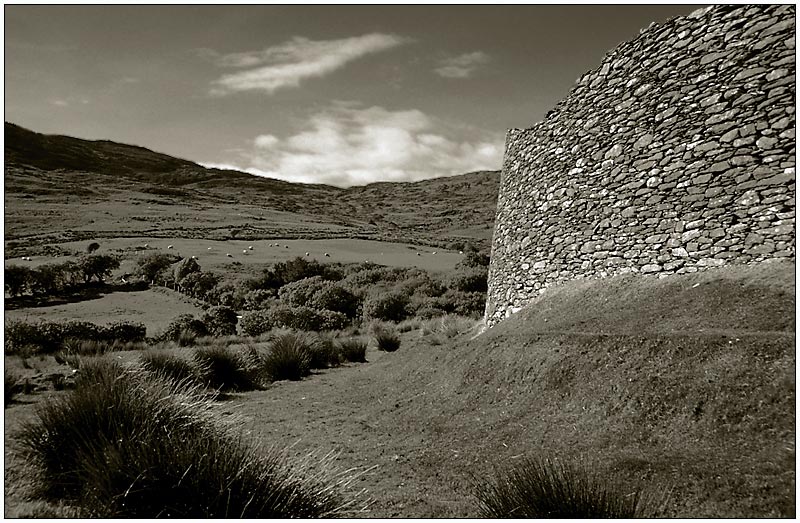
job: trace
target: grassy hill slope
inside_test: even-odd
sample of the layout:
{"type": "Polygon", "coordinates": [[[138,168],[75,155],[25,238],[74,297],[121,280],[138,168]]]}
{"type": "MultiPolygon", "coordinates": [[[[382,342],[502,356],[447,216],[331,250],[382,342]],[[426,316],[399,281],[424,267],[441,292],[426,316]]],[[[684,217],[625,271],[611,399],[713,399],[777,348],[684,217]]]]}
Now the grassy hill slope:
{"type": "Polygon", "coordinates": [[[440,245],[466,240],[486,244],[491,236],[499,181],[498,171],[486,171],[411,183],[379,183],[345,189],[324,185],[291,183],[230,170],[210,169],[140,147],[106,141],[92,141],[63,136],[39,134],[5,122],[5,198],[6,238],[31,244],[119,235],[125,236],[194,237],[219,239],[232,238],[306,237],[327,238],[356,237],[440,245]]]}
{"type": "Polygon", "coordinates": [[[663,278],[632,276],[575,282],[553,289],[518,314],[470,341],[464,338],[433,345],[428,337],[408,332],[398,353],[370,353],[370,364],[286,386],[243,401],[237,408],[250,415],[256,432],[288,443],[298,438],[302,448],[335,446],[343,449],[343,466],[378,465],[377,471],[361,482],[375,501],[368,515],[375,517],[460,517],[477,515],[470,484],[525,456],[555,457],[585,461],[600,474],[617,477],[626,486],[642,485],[654,494],[670,493],[663,514],[669,517],[787,517],[795,514],[795,285],[793,264],[779,263],[748,267],[734,267],[663,278]]]}

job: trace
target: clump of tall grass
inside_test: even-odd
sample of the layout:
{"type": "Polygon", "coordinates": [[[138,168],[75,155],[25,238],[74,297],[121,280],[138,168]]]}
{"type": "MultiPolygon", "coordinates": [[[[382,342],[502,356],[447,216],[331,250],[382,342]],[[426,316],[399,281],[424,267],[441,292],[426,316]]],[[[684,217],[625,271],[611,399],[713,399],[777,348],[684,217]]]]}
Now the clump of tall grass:
{"type": "Polygon", "coordinates": [[[15,395],[19,392],[21,388],[19,384],[19,378],[15,375],[6,370],[4,372],[4,407],[6,407],[12,402],[15,395]]]}
{"type": "Polygon", "coordinates": [[[367,342],[358,338],[347,338],[338,340],[339,352],[340,356],[344,361],[357,363],[358,362],[367,362],[366,358],[367,342]]]}
{"type": "Polygon", "coordinates": [[[262,452],[229,425],[222,425],[215,414],[214,404],[199,387],[96,361],[83,366],[84,377],[73,392],[40,404],[33,419],[25,422],[15,439],[22,454],[39,472],[35,477],[39,497],[72,501],[94,517],[273,518],[335,516],[345,508],[338,490],[342,483],[323,471],[306,474],[306,470],[290,464],[278,452],[262,452]]]}
{"type": "Polygon", "coordinates": [[[310,357],[310,369],[322,369],[330,367],[335,367],[341,365],[340,355],[336,343],[332,334],[324,332],[320,332],[315,334],[309,341],[310,357]]]}
{"type": "Polygon", "coordinates": [[[202,384],[203,380],[202,377],[206,370],[179,356],[171,352],[160,350],[151,350],[141,354],[138,361],[145,370],[153,373],[157,373],[174,381],[179,382],[185,381],[189,383],[202,384]]]}
{"type": "Polygon", "coordinates": [[[431,334],[440,335],[446,338],[453,338],[459,335],[471,331],[480,321],[471,318],[455,315],[445,315],[440,317],[426,320],[420,325],[420,333],[423,337],[431,334]]]}
{"type": "Polygon", "coordinates": [[[393,352],[399,349],[401,341],[399,335],[393,326],[380,323],[374,323],[372,326],[372,330],[377,346],[378,350],[389,352],[393,352]]]}
{"type": "Polygon", "coordinates": [[[476,483],[475,490],[481,517],[498,518],[643,518],[643,499],[641,490],[625,493],[612,481],[593,473],[585,466],[546,459],[526,459],[507,470],[498,473],[487,483],[476,483]]]}
{"type": "Polygon", "coordinates": [[[246,391],[258,389],[259,385],[254,379],[253,374],[248,370],[246,361],[230,348],[225,346],[209,346],[195,350],[194,359],[201,372],[203,379],[208,386],[220,390],[227,391],[231,390],[238,391],[246,391]]]}
{"type": "Polygon", "coordinates": [[[262,362],[263,367],[271,381],[286,380],[299,380],[310,374],[311,365],[311,343],[306,335],[293,332],[284,332],[275,336],[270,343],[269,352],[262,362]]]}

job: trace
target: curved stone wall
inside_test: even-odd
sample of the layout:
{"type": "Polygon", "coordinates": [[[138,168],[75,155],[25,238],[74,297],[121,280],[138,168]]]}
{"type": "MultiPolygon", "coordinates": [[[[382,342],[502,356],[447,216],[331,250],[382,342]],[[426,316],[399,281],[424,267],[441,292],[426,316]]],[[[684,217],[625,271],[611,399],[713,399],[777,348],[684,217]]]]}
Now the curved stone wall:
{"type": "Polygon", "coordinates": [[[773,258],[795,258],[795,9],[794,5],[714,6],[642,31],[638,37],[608,53],[599,68],[582,76],[568,96],[531,129],[508,131],[492,248],[486,316],[489,326],[513,313],[551,285],[581,277],[599,277],[628,272],[651,274],[685,273],[728,263],[751,263],[773,258]]]}

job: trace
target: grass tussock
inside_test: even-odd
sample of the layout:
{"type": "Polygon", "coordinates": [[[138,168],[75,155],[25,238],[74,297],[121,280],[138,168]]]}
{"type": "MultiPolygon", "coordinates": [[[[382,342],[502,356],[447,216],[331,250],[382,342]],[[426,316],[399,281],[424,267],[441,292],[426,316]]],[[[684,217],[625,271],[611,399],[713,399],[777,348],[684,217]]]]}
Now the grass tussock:
{"type": "Polygon", "coordinates": [[[203,379],[208,386],[218,390],[227,391],[246,391],[259,389],[259,385],[253,374],[248,367],[248,362],[235,351],[226,346],[210,346],[197,349],[194,354],[194,360],[200,370],[203,379]]]}
{"type": "Polygon", "coordinates": [[[19,378],[15,374],[11,373],[6,369],[4,372],[4,407],[7,407],[13,400],[14,396],[20,392],[21,388],[19,384],[19,378]]]}
{"type": "Polygon", "coordinates": [[[314,335],[309,344],[311,360],[310,365],[310,369],[322,369],[339,366],[341,362],[339,351],[333,335],[331,333],[321,332],[314,335]]]}
{"type": "Polygon", "coordinates": [[[474,329],[476,325],[479,321],[472,318],[455,315],[447,315],[423,321],[420,327],[420,333],[422,336],[435,335],[439,335],[445,338],[453,338],[462,334],[469,332],[474,329]]]}
{"type": "Polygon", "coordinates": [[[39,472],[35,477],[37,494],[46,499],[72,502],[93,517],[265,518],[336,516],[344,507],[339,491],[343,479],[336,479],[325,466],[309,469],[290,464],[279,451],[262,452],[229,425],[222,425],[215,414],[213,402],[198,387],[96,361],[82,366],[83,377],[74,391],[41,404],[34,419],[26,422],[14,437],[20,452],[39,472]]]}
{"type": "Polygon", "coordinates": [[[286,380],[299,380],[308,375],[311,369],[312,351],[310,338],[305,334],[293,332],[284,332],[274,336],[270,343],[268,355],[263,359],[262,365],[266,374],[271,381],[286,380]]]}
{"type": "Polygon", "coordinates": [[[140,355],[139,362],[146,371],[159,374],[176,382],[182,382],[198,384],[204,383],[202,377],[204,373],[197,365],[171,352],[162,350],[150,350],[140,355]]]}
{"type": "Polygon", "coordinates": [[[373,323],[372,328],[373,336],[376,342],[378,350],[389,352],[393,352],[399,349],[401,342],[399,335],[393,325],[381,323],[373,323]]]}
{"type": "Polygon", "coordinates": [[[583,465],[545,459],[527,459],[503,472],[499,472],[487,483],[476,483],[475,490],[481,517],[492,518],[645,518],[642,490],[626,492],[613,481],[599,477],[583,465]]]}
{"type": "Polygon", "coordinates": [[[359,363],[367,362],[366,357],[367,343],[365,340],[358,338],[347,338],[338,340],[338,348],[341,359],[346,362],[359,363]]]}

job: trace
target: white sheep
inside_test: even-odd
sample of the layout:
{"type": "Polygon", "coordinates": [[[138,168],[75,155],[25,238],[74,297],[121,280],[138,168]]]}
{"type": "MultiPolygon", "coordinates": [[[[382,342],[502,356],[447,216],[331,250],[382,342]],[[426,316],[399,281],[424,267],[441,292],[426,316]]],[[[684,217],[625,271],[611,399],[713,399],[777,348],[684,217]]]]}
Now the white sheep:
{"type": "Polygon", "coordinates": [[[252,245],[248,247],[248,250],[253,250],[253,246],[252,245]]]}
{"type": "Polygon", "coordinates": [[[435,251],[433,251],[432,254],[435,255],[438,253],[435,251]]]}
{"type": "Polygon", "coordinates": [[[149,246],[150,245],[146,243],[145,245],[144,243],[144,248],[148,248],[149,246]]]}
{"type": "Polygon", "coordinates": [[[191,255],[191,259],[197,259],[197,257],[193,255],[192,257],[191,255]]]}
{"type": "Polygon", "coordinates": [[[309,256],[310,254],[311,253],[307,252],[306,251],[305,256],[309,256]]]}
{"type": "Polygon", "coordinates": [[[207,250],[212,250],[212,247],[208,247],[207,250]]]}
{"type": "Polygon", "coordinates": [[[287,249],[290,247],[287,245],[284,247],[287,249]]]}
{"type": "Polygon", "coordinates": [[[325,254],[324,252],[324,256],[326,257],[330,257],[330,254],[326,252],[325,254]]]}
{"type": "Polygon", "coordinates": [[[174,247],[173,245],[169,245],[168,244],[167,249],[173,249],[174,247]]]}
{"type": "Polygon", "coordinates": [[[416,254],[417,256],[421,256],[421,253],[417,252],[416,254]]]}
{"type": "Polygon", "coordinates": [[[242,254],[246,254],[244,255],[248,254],[248,252],[245,248],[242,252],[244,253],[242,254]]]}
{"type": "Polygon", "coordinates": [[[232,257],[232,254],[228,253],[226,253],[227,258],[228,257],[232,257]]]}

